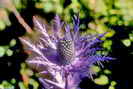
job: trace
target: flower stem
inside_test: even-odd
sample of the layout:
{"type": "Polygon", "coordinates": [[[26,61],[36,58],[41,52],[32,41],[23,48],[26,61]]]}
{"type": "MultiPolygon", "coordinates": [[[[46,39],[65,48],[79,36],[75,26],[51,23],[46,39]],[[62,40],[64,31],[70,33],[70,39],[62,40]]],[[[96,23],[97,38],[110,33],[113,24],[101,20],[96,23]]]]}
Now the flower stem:
{"type": "Polygon", "coordinates": [[[33,32],[31,28],[24,20],[16,9],[15,7],[12,12],[13,12],[16,17],[21,25],[25,28],[27,33],[31,34],[33,32]]]}

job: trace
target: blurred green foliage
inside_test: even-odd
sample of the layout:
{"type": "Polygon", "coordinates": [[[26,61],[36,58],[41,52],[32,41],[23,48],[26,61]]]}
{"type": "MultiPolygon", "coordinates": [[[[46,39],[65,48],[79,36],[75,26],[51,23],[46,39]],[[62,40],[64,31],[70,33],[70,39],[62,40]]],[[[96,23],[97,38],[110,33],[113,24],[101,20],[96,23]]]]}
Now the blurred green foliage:
{"type": "Polygon", "coordinates": [[[0,46],[0,57],[5,56],[3,55],[12,56],[13,55],[13,51],[14,51],[16,50],[11,50],[10,48],[15,46],[16,44],[16,40],[14,39],[12,39],[8,45],[0,46]]]}
{"type": "Polygon", "coordinates": [[[116,83],[117,85],[116,81],[114,81],[110,80],[109,76],[111,76],[109,75],[113,73],[108,69],[101,69],[99,66],[95,65],[93,66],[92,66],[91,70],[97,74],[95,75],[98,75],[97,77],[93,79],[93,82],[98,85],[106,85],[110,84],[109,88],[110,89],[110,87],[113,88],[111,87],[115,88],[116,83]],[[99,73],[100,73],[101,74],[99,74],[99,73]]]}
{"type": "MultiPolygon", "coordinates": [[[[82,29],[87,29],[82,33],[85,34],[91,34],[109,32],[101,39],[104,40],[105,40],[102,45],[105,49],[106,50],[100,51],[98,53],[106,55],[111,51],[111,47],[113,43],[111,39],[110,41],[108,38],[113,37],[115,33],[115,30],[109,27],[110,25],[117,26],[133,26],[133,10],[132,12],[133,6],[133,0],[70,0],[70,3],[66,4],[66,0],[30,0],[34,2],[35,2],[35,8],[42,11],[45,14],[50,13],[59,14],[63,20],[72,23],[72,19],[73,13],[79,13],[80,19],[83,20],[80,27],[82,29]],[[88,22],[84,22],[85,19],[88,22]]],[[[34,75],[34,74],[31,70],[27,68],[25,64],[22,64],[21,67],[20,74],[22,75],[23,79],[23,81],[20,81],[18,84],[20,88],[21,89],[28,89],[28,85],[33,85],[34,89],[38,89],[39,84],[32,78],[30,77],[34,75]]],[[[95,66],[91,69],[98,73],[102,71],[103,71],[102,75],[99,76],[99,78],[94,79],[94,82],[99,85],[105,85],[110,83],[109,89],[115,89],[115,85],[117,84],[115,81],[109,82],[109,78],[105,75],[110,75],[111,73],[111,71],[107,69],[104,70],[99,68],[98,66],[95,66]]],[[[0,31],[1,31],[5,30],[7,26],[11,26],[12,25],[12,21],[11,23],[9,17],[10,12],[6,9],[5,8],[3,4],[3,0],[0,0],[0,31]]],[[[9,43],[8,45],[0,45],[0,57],[1,57],[5,56],[3,55],[12,56],[14,52],[15,51],[10,48],[15,46],[17,42],[16,39],[12,39],[9,43]]],[[[20,13],[22,9],[26,9],[27,8],[28,0],[12,0],[13,3],[16,8],[20,13]]],[[[9,82],[4,80],[0,85],[0,89],[14,89],[14,85],[16,84],[16,80],[14,78],[9,81],[9,82]]],[[[133,32],[131,32],[127,38],[121,40],[121,41],[125,47],[129,47],[133,41],[133,32]]]]}
{"type": "Polygon", "coordinates": [[[28,68],[27,67],[25,63],[22,63],[21,66],[20,73],[22,78],[23,79],[18,81],[20,82],[16,82],[19,80],[17,80],[14,78],[13,78],[10,80],[3,80],[1,84],[0,85],[0,89],[16,89],[16,87],[14,86],[18,85],[19,89],[29,89],[29,85],[33,86],[33,88],[31,89],[39,89],[39,84],[36,80],[31,77],[34,76],[33,71],[28,68]]]}
{"type": "Polygon", "coordinates": [[[95,79],[94,82],[99,85],[105,85],[109,83],[109,81],[108,77],[104,75],[100,75],[100,77],[95,79]]]}

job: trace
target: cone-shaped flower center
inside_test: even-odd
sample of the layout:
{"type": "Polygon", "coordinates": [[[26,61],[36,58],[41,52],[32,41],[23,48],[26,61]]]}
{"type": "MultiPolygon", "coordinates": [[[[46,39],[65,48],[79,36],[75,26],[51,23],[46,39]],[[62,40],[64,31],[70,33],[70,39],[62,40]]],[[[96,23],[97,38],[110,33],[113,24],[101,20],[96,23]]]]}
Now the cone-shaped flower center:
{"type": "Polygon", "coordinates": [[[63,65],[69,64],[74,58],[74,44],[72,40],[69,40],[63,39],[59,41],[58,44],[58,50],[59,54],[61,57],[61,61],[63,65]]]}

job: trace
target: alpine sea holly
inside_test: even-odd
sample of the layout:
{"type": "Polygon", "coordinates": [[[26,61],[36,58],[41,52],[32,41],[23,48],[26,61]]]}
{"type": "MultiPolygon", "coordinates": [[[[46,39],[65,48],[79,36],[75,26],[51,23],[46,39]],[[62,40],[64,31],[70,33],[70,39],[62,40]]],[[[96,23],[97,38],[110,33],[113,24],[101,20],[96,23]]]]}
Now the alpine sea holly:
{"type": "Polygon", "coordinates": [[[101,65],[101,61],[105,61],[113,59],[112,58],[96,54],[96,51],[99,50],[96,45],[101,42],[103,42],[99,39],[104,36],[104,34],[100,35],[87,36],[89,35],[84,36],[79,33],[79,24],[80,22],[78,16],[74,16],[73,21],[73,25],[75,26],[71,29],[70,25],[66,24],[60,20],[59,16],[55,16],[54,22],[51,26],[51,31],[49,34],[48,31],[49,31],[46,26],[48,26],[42,23],[41,22],[41,21],[34,16],[33,21],[37,31],[38,31],[42,34],[39,38],[37,43],[35,44],[28,40],[21,38],[22,42],[24,42],[29,48],[32,52],[31,56],[27,59],[27,63],[31,66],[38,71],[41,76],[39,79],[42,83],[46,89],[81,89],[77,87],[79,83],[80,83],[82,78],[87,77],[91,77],[92,72],[90,68],[91,68],[94,63],[100,63],[101,65]]]}

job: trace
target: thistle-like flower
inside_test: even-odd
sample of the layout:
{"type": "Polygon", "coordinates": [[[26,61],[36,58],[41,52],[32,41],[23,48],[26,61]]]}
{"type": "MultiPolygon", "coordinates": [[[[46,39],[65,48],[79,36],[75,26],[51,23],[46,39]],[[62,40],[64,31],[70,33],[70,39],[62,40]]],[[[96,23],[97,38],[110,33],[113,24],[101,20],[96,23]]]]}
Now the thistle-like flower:
{"type": "Polygon", "coordinates": [[[96,54],[96,51],[100,49],[98,48],[96,48],[97,43],[101,42],[100,37],[104,36],[104,34],[100,35],[87,36],[82,36],[79,32],[79,24],[80,22],[78,16],[74,16],[73,21],[74,28],[73,26],[72,30],[68,24],[65,24],[65,26],[63,21],[62,23],[59,17],[60,16],[56,16],[52,25],[52,29],[51,33],[48,33],[48,30],[46,29],[46,25],[41,23],[36,17],[33,17],[33,21],[37,31],[38,31],[42,34],[39,39],[37,44],[33,44],[31,41],[21,38],[22,42],[24,42],[29,48],[33,53],[32,52],[32,56],[27,59],[27,63],[39,72],[40,75],[42,75],[42,77],[38,79],[42,82],[42,83],[46,89],[79,89],[78,86],[78,85],[83,77],[91,77],[91,73],[92,74],[90,67],[91,68],[93,64],[97,63],[101,63],[101,61],[105,61],[113,59],[111,57],[101,56],[96,54]]]}

